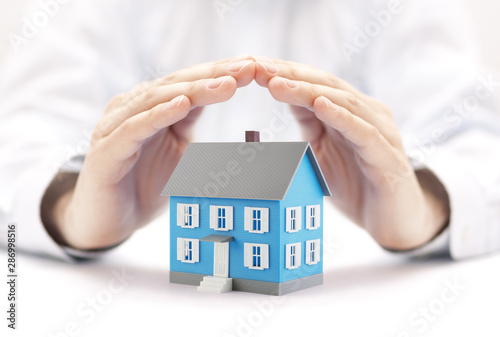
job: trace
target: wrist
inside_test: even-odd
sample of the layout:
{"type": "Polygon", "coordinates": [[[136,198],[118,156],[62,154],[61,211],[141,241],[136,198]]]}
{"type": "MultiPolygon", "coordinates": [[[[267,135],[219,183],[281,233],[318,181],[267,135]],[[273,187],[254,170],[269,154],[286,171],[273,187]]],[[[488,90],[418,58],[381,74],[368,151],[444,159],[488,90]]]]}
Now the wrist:
{"type": "Polygon", "coordinates": [[[61,245],[69,245],[64,234],[64,226],[66,223],[67,214],[72,198],[74,189],[79,175],[75,173],[59,173],[54,179],[47,189],[41,203],[41,219],[45,228],[54,241],[61,245]]]}
{"type": "Polygon", "coordinates": [[[444,186],[439,179],[435,176],[433,172],[427,169],[422,169],[415,172],[419,183],[423,192],[428,216],[427,219],[428,230],[430,235],[429,241],[438,235],[449,223],[451,211],[450,208],[450,203],[448,194],[444,186]]]}

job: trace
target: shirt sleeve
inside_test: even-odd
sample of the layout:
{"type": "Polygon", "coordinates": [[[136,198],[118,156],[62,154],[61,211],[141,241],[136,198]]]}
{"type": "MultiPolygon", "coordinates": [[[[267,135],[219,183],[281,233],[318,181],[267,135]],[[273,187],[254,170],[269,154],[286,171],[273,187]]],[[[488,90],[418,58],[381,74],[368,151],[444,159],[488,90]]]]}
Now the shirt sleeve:
{"type": "Polygon", "coordinates": [[[451,213],[449,228],[427,246],[422,248],[423,253],[448,247],[452,258],[459,259],[486,254],[500,250],[500,147],[500,124],[498,100],[500,77],[480,66],[468,17],[461,1],[449,0],[423,1],[402,1],[402,10],[392,16],[391,22],[358,58],[366,71],[365,86],[366,91],[388,104],[402,133],[408,156],[418,160],[435,174],[447,190],[450,199],[451,213]]]}
{"type": "MultiPolygon", "coordinates": [[[[0,207],[1,231],[5,230],[8,223],[16,223],[18,230],[18,248],[24,251],[51,256],[67,260],[76,254],[68,254],[68,249],[63,249],[48,235],[41,221],[40,204],[45,191],[63,165],[73,157],[85,152],[90,144],[90,136],[94,126],[102,114],[109,98],[116,94],[130,89],[138,80],[138,64],[133,43],[136,38],[126,22],[131,22],[129,7],[130,1],[109,1],[103,2],[90,0],[60,4],[58,12],[43,29],[39,29],[28,40],[20,31],[11,36],[11,50],[1,70],[0,89],[0,155],[2,161],[0,168],[0,207]]],[[[33,5],[28,8],[27,18],[40,9],[33,0],[33,5]]]]}

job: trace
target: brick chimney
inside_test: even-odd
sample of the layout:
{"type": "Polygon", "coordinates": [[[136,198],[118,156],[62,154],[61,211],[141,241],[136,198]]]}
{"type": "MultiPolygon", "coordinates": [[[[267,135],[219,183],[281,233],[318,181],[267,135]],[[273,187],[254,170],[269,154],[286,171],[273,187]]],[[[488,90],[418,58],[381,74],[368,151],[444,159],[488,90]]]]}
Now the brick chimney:
{"type": "Polygon", "coordinates": [[[248,142],[260,142],[260,132],[258,131],[246,131],[245,134],[245,141],[248,142]]]}

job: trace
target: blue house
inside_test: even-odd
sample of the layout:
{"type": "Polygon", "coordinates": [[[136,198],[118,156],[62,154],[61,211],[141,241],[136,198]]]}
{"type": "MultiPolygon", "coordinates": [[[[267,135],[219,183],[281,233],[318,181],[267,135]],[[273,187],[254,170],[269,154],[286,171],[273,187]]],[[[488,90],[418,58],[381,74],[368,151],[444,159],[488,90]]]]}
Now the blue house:
{"type": "Polygon", "coordinates": [[[247,131],[245,143],[193,143],[189,145],[161,194],[170,196],[170,282],[198,286],[199,291],[220,292],[234,290],[275,295],[280,295],[322,284],[323,278],[323,196],[330,196],[330,192],[310,145],[306,142],[276,142],[260,143],[258,132],[247,131]]]}

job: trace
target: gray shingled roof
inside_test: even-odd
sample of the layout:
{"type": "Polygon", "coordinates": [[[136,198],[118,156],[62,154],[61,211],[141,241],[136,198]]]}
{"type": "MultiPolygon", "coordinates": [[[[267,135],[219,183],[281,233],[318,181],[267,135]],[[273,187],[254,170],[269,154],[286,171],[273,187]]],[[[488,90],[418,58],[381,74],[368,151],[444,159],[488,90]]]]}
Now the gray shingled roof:
{"type": "Polygon", "coordinates": [[[305,154],[309,157],[325,196],[331,196],[330,192],[309,144],[305,142],[266,142],[262,143],[190,143],[169,180],[163,190],[162,195],[198,197],[249,199],[283,200],[286,195],[297,170],[305,154]],[[215,176],[223,176],[227,179],[220,180],[215,176]],[[234,165],[237,169],[231,168],[227,169],[234,165]]]}

